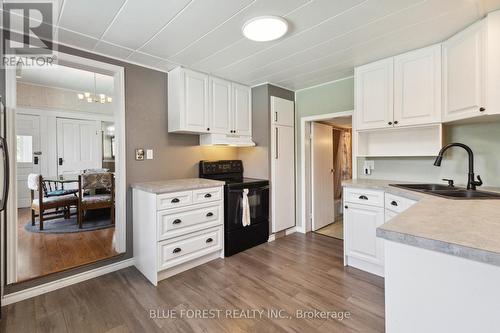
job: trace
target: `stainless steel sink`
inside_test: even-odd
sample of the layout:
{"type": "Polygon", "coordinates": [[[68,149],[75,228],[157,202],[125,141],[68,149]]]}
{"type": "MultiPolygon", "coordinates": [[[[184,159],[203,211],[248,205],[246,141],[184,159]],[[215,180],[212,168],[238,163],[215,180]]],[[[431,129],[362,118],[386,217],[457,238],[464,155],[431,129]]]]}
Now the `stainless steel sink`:
{"type": "Polygon", "coordinates": [[[401,188],[414,191],[447,198],[456,199],[500,199],[500,193],[486,192],[487,191],[468,190],[463,188],[443,185],[439,184],[390,184],[390,186],[401,188]]]}

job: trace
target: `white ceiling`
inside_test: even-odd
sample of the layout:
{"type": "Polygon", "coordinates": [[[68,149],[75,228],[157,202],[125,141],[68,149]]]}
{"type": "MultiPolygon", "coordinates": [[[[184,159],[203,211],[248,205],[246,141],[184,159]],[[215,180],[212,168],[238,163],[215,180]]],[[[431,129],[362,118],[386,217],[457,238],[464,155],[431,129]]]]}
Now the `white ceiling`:
{"type": "Polygon", "coordinates": [[[94,93],[94,89],[97,94],[103,93],[109,96],[113,96],[113,92],[114,80],[112,76],[95,73],[95,88],[94,85],[94,73],[92,72],[65,66],[58,65],[50,68],[36,67],[27,68],[21,70],[21,77],[16,80],[19,82],[52,87],[83,92],[87,92],[94,93]]]}
{"type": "Polygon", "coordinates": [[[441,41],[482,17],[488,12],[500,7],[500,0],[105,0],[62,0],[58,16],[58,38],[60,43],[77,47],[165,71],[172,69],[179,64],[246,84],[253,85],[269,82],[296,90],[352,75],[355,66],[441,41]],[[283,39],[271,42],[253,42],[242,37],[241,28],[245,21],[258,15],[279,15],[288,19],[291,29],[283,39]]]}

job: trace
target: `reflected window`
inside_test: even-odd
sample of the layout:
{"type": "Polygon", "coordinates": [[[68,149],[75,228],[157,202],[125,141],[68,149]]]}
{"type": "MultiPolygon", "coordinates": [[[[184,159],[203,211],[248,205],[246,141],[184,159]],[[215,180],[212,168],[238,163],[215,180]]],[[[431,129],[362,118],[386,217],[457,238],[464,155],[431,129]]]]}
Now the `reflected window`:
{"type": "Polygon", "coordinates": [[[22,135],[17,135],[16,161],[22,163],[30,163],[32,162],[33,154],[33,140],[32,136],[22,135]]]}

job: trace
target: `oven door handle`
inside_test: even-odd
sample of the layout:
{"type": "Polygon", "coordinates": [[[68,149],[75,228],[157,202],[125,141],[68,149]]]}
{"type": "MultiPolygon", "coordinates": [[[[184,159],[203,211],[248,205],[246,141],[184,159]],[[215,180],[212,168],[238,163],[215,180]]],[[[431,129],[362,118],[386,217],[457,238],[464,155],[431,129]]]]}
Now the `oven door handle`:
{"type": "Polygon", "coordinates": [[[250,191],[262,191],[270,189],[268,185],[265,186],[252,187],[252,186],[242,188],[234,189],[228,189],[229,193],[242,193],[244,189],[248,189],[250,191]]]}

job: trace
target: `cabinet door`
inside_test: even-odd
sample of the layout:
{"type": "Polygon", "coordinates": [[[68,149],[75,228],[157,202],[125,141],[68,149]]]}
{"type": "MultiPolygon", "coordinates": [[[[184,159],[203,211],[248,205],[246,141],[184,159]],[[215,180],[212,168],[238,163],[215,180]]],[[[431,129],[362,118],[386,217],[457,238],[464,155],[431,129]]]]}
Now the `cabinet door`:
{"type": "Polygon", "coordinates": [[[210,77],[210,126],[210,133],[231,134],[231,117],[230,115],[232,106],[231,103],[231,83],[227,81],[214,77],[210,77]]]}
{"type": "Polygon", "coordinates": [[[449,121],[463,119],[477,116],[481,114],[481,109],[484,105],[485,98],[484,47],[485,40],[484,23],[485,22],[481,21],[474,24],[443,43],[443,121],[449,121]]]}
{"type": "Polygon", "coordinates": [[[208,116],[209,102],[208,96],[209,92],[208,79],[208,75],[185,69],[183,69],[184,81],[184,108],[179,111],[183,112],[184,124],[183,128],[187,131],[206,133],[208,132],[209,124],[208,116]]]}
{"type": "Polygon", "coordinates": [[[272,141],[271,180],[272,206],[272,231],[277,232],[295,226],[295,212],[293,208],[295,199],[294,180],[294,128],[286,126],[272,126],[272,133],[271,137],[272,141]]]}
{"type": "Polygon", "coordinates": [[[271,96],[271,111],[272,123],[274,124],[286,126],[294,126],[295,117],[294,110],[294,102],[289,100],[273,96],[271,96]]]}
{"type": "Polygon", "coordinates": [[[249,87],[234,83],[232,83],[233,113],[233,129],[235,134],[251,136],[252,132],[252,125],[251,98],[251,88],[249,87]]]}
{"type": "Polygon", "coordinates": [[[346,255],[351,256],[378,265],[383,265],[383,240],[376,238],[376,228],[384,223],[384,208],[358,204],[346,203],[347,208],[344,211],[344,220],[346,233],[345,237],[346,255]]]}
{"type": "Polygon", "coordinates": [[[392,127],[393,115],[393,58],[389,58],[373,63],[359,67],[355,69],[355,95],[356,93],[355,102],[357,129],[366,129],[392,127]]]}
{"type": "Polygon", "coordinates": [[[441,44],[403,54],[394,58],[394,126],[419,125],[433,123],[439,123],[441,120],[441,44]]]}

